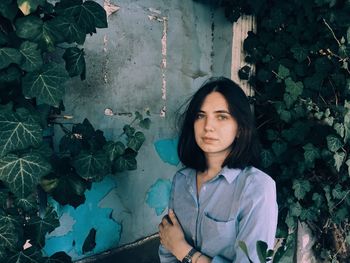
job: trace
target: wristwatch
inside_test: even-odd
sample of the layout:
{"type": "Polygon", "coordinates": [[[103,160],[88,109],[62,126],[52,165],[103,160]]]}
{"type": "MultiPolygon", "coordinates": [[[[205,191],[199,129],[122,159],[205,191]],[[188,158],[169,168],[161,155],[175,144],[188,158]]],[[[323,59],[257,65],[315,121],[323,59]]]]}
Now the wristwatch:
{"type": "Polygon", "coordinates": [[[181,262],[182,263],[192,263],[192,259],[193,255],[197,252],[193,247],[183,259],[181,262]]]}

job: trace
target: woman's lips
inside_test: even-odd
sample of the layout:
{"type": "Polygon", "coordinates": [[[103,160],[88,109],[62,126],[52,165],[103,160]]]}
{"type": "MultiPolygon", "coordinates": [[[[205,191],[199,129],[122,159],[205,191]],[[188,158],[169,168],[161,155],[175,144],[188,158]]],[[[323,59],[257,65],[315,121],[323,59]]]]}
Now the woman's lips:
{"type": "Polygon", "coordinates": [[[202,137],[202,140],[207,143],[211,143],[217,141],[218,139],[210,137],[202,137]]]}

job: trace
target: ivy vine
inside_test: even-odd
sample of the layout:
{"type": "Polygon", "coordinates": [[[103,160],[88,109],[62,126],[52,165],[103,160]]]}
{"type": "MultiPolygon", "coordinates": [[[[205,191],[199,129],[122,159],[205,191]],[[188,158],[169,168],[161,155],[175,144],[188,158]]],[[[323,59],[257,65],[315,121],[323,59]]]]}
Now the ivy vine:
{"type": "Polygon", "coordinates": [[[279,212],[278,236],[285,241],[276,256],[283,262],[292,262],[295,249],[297,225],[298,220],[306,222],[311,228],[316,239],[314,249],[319,260],[327,262],[347,262],[350,257],[350,224],[349,220],[350,200],[350,85],[349,55],[350,51],[350,2],[345,0],[282,1],[272,0],[259,1],[255,0],[224,0],[219,2],[225,9],[226,16],[234,23],[242,14],[253,14],[257,20],[257,33],[250,32],[244,42],[244,48],[247,54],[245,61],[256,65],[256,75],[250,74],[248,65],[242,69],[240,76],[249,80],[255,92],[254,98],[257,123],[263,146],[262,158],[264,169],[277,181],[279,212]]]}

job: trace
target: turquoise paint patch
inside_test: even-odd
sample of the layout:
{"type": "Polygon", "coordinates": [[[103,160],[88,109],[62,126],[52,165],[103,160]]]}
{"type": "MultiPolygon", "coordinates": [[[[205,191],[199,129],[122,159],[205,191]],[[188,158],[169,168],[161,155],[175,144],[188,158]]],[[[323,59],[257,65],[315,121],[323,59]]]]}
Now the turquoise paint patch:
{"type": "Polygon", "coordinates": [[[147,193],[146,200],[146,202],[150,207],[155,209],[157,216],[161,215],[163,212],[168,206],[170,195],[171,188],[171,184],[170,180],[162,179],[158,179],[150,188],[147,193]]]}
{"type": "Polygon", "coordinates": [[[93,183],[91,190],[87,190],[85,193],[86,199],[85,203],[74,209],[74,207],[68,205],[64,206],[61,206],[53,200],[49,200],[55,208],[61,220],[62,214],[67,214],[73,218],[76,221],[72,228],[72,230],[65,235],[59,236],[48,235],[46,239],[46,243],[43,249],[45,253],[49,256],[59,251],[64,251],[71,256],[73,260],[74,260],[93,254],[100,253],[118,245],[122,229],[120,224],[114,221],[111,217],[112,209],[108,208],[102,208],[98,206],[99,202],[114,188],[116,187],[116,182],[112,178],[107,176],[103,181],[97,183],[93,183]],[[96,235],[96,246],[92,251],[83,255],[82,248],[84,242],[91,228],[95,228],[97,230],[96,235]],[[75,246],[72,245],[74,241],[75,246]]]}
{"type": "Polygon", "coordinates": [[[177,152],[178,138],[174,138],[176,139],[167,139],[159,140],[154,143],[155,148],[159,156],[163,161],[172,165],[176,166],[179,164],[180,160],[179,160],[177,152]]]}

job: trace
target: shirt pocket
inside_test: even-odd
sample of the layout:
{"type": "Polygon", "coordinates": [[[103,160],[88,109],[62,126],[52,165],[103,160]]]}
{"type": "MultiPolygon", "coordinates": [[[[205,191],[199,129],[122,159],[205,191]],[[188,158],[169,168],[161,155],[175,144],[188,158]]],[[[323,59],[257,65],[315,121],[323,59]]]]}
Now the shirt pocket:
{"type": "Polygon", "coordinates": [[[201,231],[202,241],[202,248],[203,252],[211,256],[220,255],[224,256],[229,258],[233,256],[234,251],[233,251],[236,239],[236,219],[222,220],[216,218],[205,212],[202,219],[201,231]]]}

